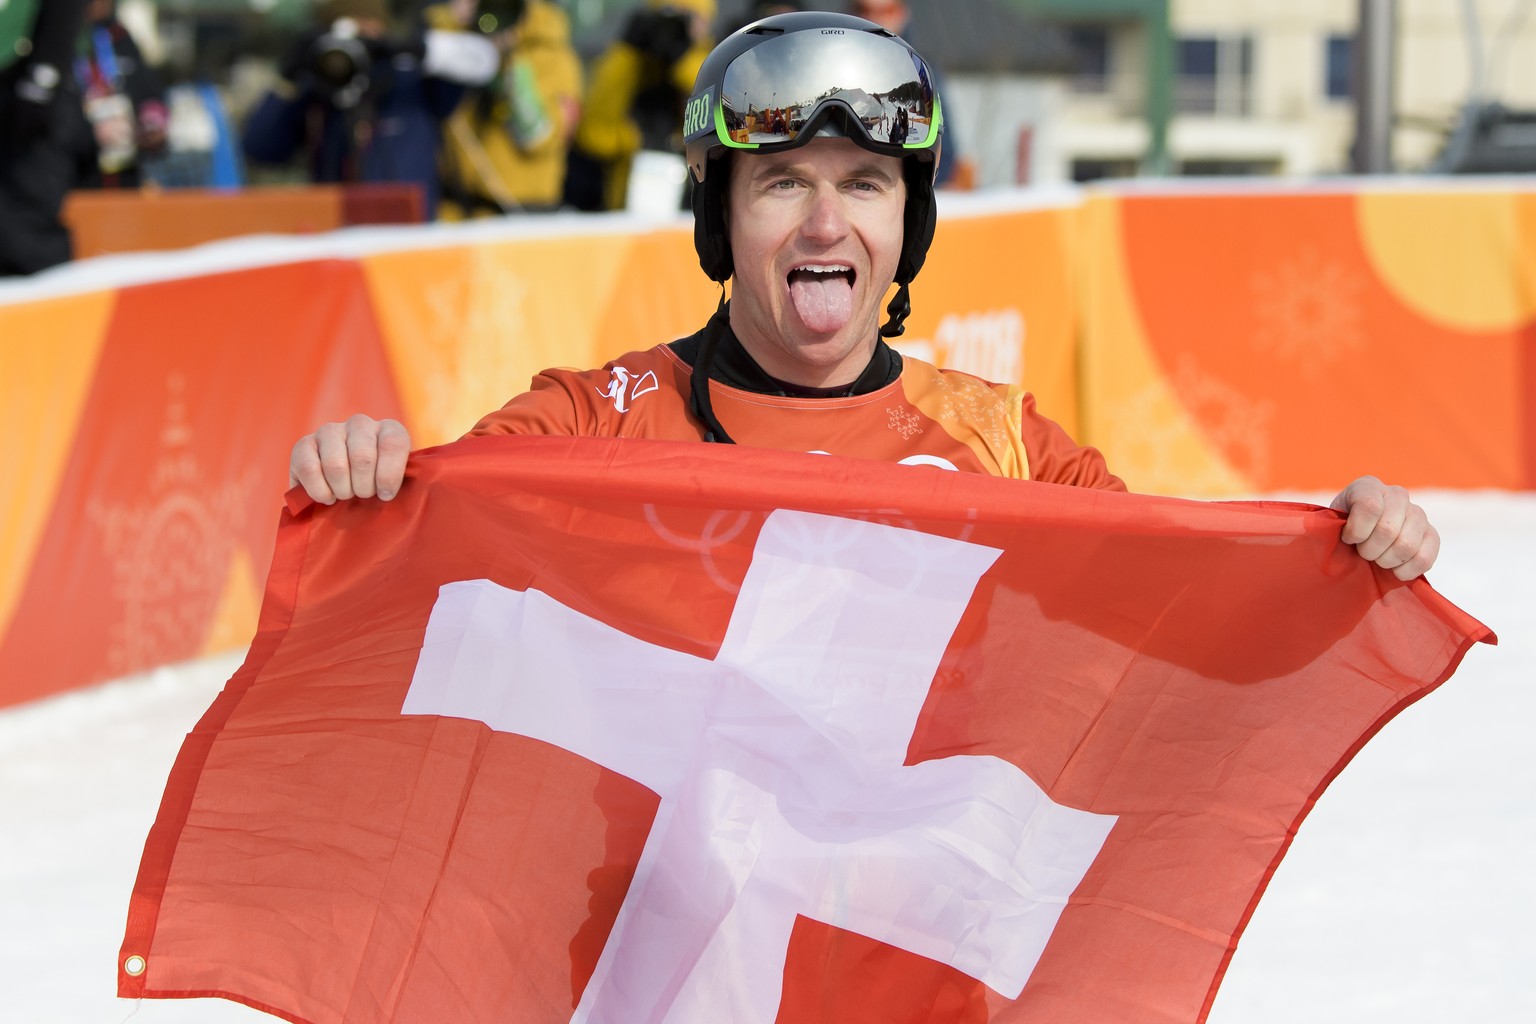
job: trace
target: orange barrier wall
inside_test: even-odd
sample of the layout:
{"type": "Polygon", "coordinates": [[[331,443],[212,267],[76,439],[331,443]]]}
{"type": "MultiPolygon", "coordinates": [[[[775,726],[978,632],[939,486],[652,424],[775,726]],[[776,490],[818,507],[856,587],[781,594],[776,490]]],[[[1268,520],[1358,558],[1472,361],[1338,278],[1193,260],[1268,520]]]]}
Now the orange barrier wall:
{"type": "MultiPolygon", "coordinates": [[[[713,313],[720,291],[700,273],[687,227],[638,229],[620,222],[607,232],[531,233],[512,225],[500,237],[476,225],[397,232],[340,257],[318,258],[327,239],[282,240],[287,258],[272,265],[94,288],[37,300],[0,290],[0,462],[8,470],[0,510],[0,706],[248,643],[276,525],[292,442],[317,424],[358,411],[404,419],[420,447],[452,440],[551,365],[598,365],[622,352],[692,333],[713,313]]],[[[1066,243],[1076,211],[1064,207],[953,218],[916,293],[906,344],[942,359],[1031,381],[1069,425],[1075,423],[1074,334],[1066,243]],[[967,271],[966,260],[987,253],[985,270],[967,271]]],[[[69,290],[69,272],[38,281],[39,294],[69,290]]],[[[131,279],[135,264],[110,263],[131,279]]]]}
{"type": "Polygon", "coordinates": [[[1333,489],[1366,472],[1409,486],[1536,488],[1536,192],[1426,186],[1290,192],[1092,194],[1084,206],[1083,436],[1106,451],[1111,465],[1138,491],[1207,494],[1333,489]]]}
{"type": "MultiPolygon", "coordinates": [[[[720,292],[699,273],[688,227],[576,219],[359,231],[306,239],[237,241],[181,254],[88,261],[0,290],[0,706],[247,643],[252,631],[294,440],[319,423],[358,411],[404,418],[420,446],[450,441],[549,365],[588,365],[695,330],[713,310],[720,292]]],[[[1041,207],[1018,197],[971,197],[948,204],[900,348],[938,362],[1030,387],[1045,412],[1104,453],[1133,488],[1189,495],[1335,489],[1363,471],[1415,486],[1536,488],[1536,192],[1511,189],[1356,189],[1226,193],[1095,191],[1041,207]]]]}

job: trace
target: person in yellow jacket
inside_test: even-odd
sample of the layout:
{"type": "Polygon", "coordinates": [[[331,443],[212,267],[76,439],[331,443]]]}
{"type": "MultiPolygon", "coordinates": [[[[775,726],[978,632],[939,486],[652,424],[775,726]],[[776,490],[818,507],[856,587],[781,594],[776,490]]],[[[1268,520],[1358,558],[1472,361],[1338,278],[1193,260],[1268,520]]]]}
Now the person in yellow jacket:
{"type": "Polygon", "coordinates": [[[631,162],[641,148],[682,154],[681,114],[700,66],[712,48],[711,25],[716,13],[715,0],[649,0],[632,13],[619,39],[600,55],[591,69],[586,103],[576,133],[566,192],[566,201],[580,209],[621,209],[625,205],[631,162]]]}
{"type": "Polygon", "coordinates": [[[445,125],[442,168],[443,188],[439,219],[454,220],[513,212],[554,210],[561,202],[568,148],[579,117],[582,97],[581,63],[572,45],[569,16],[549,0],[455,0],[428,9],[428,21],[438,27],[475,28],[489,33],[504,53],[500,74],[488,85],[471,91],[445,125]]]}

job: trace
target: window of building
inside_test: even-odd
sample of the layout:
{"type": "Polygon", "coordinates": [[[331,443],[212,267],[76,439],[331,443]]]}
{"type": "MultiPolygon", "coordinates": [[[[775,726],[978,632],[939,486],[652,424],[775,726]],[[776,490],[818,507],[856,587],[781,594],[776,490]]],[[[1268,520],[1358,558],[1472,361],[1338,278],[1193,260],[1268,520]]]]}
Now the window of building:
{"type": "Polygon", "coordinates": [[[1123,179],[1136,177],[1139,169],[1139,160],[1132,158],[1078,158],[1071,161],[1071,179],[1077,183],[1083,183],[1108,179],[1123,179]]]}
{"type": "Polygon", "coordinates": [[[1325,42],[1325,95],[1331,99],[1347,99],[1352,95],[1353,61],[1353,36],[1329,35],[1325,42]]]}
{"type": "Polygon", "coordinates": [[[1275,176],[1282,172],[1282,163],[1278,159],[1192,159],[1183,161],[1180,165],[1179,174],[1183,176],[1275,176]]]}
{"type": "Polygon", "coordinates": [[[1175,92],[1177,110],[1181,113],[1244,116],[1251,111],[1251,84],[1253,64],[1253,41],[1248,35],[1187,37],[1177,40],[1177,73],[1175,92]]]}
{"type": "Polygon", "coordinates": [[[1074,69],[1071,86],[1074,91],[1082,93],[1103,93],[1109,91],[1111,70],[1110,51],[1110,35],[1107,25],[1079,25],[1068,28],[1066,34],[1074,55],[1074,69]]]}

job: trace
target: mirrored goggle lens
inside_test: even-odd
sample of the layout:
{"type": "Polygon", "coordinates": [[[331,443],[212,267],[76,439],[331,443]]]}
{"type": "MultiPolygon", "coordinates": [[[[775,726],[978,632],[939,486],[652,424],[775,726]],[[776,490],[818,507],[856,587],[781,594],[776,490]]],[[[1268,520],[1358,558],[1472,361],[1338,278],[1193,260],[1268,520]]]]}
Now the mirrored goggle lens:
{"type": "Polygon", "coordinates": [[[869,142],[895,150],[928,149],[937,140],[941,117],[928,69],[912,51],[892,39],[858,31],[826,30],[789,34],[758,45],[732,62],[726,71],[716,112],[715,131],[723,144],[735,148],[755,148],[797,142],[802,130],[815,124],[831,104],[843,106],[846,120],[858,125],[869,142]]]}

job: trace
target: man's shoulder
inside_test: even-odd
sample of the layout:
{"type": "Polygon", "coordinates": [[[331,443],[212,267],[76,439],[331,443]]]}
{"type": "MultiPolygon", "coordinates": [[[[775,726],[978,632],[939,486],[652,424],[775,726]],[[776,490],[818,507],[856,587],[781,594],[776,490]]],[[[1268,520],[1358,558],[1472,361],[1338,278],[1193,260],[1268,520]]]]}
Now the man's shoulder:
{"type": "Polygon", "coordinates": [[[985,415],[985,410],[994,410],[1016,426],[1025,419],[1043,419],[1037,410],[1035,397],[1023,384],[998,382],[964,370],[942,367],[910,355],[903,354],[902,385],[909,399],[916,405],[942,407],[951,414],[961,413],[985,415]]]}
{"type": "Polygon", "coordinates": [[[926,383],[935,386],[970,389],[982,389],[1002,393],[1012,390],[1021,390],[1015,386],[992,381],[968,371],[947,367],[942,367],[918,357],[902,352],[902,376],[910,385],[926,383]]]}
{"type": "Polygon", "coordinates": [[[596,368],[553,367],[536,374],[530,389],[512,398],[500,409],[483,417],[470,433],[477,434],[501,433],[576,436],[669,436],[663,422],[686,419],[687,365],[670,352],[664,344],[652,348],[625,353],[596,368]]]}
{"type": "Polygon", "coordinates": [[[591,379],[608,379],[616,374],[642,372],[670,372],[687,369],[687,364],[666,344],[659,344],[650,348],[634,350],[617,356],[600,366],[584,369],[573,367],[553,367],[542,372],[540,376],[566,380],[591,379]]]}
{"type": "MultiPolygon", "coordinates": [[[[665,343],[648,349],[630,351],[592,369],[551,368],[538,375],[528,396],[559,394],[565,395],[580,417],[597,422],[626,415],[636,408],[645,408],[648,414],[659,411],[658,405],[670,407],[681,402],[688,389],[689,365],[665,343]]],[[[597,431],[603,433],[620,429],[616,422],[597,431]]]]}

